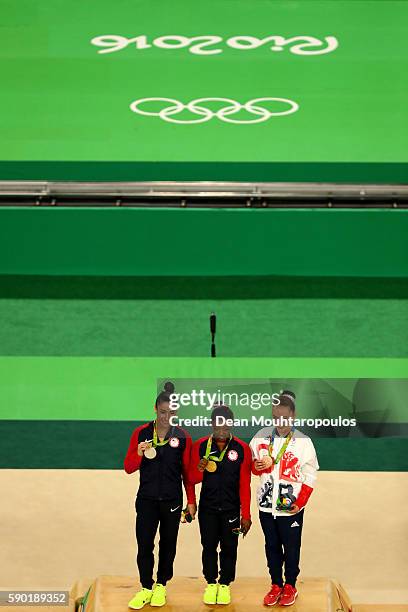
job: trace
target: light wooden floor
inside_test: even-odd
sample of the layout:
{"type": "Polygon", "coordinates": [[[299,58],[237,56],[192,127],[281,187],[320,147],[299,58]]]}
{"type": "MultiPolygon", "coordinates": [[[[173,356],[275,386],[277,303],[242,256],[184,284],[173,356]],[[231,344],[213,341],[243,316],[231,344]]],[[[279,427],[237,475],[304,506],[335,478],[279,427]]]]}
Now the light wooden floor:
{"type": "MultiPolygon", "coordinates": [[[[130,476],[119,470],[0,470],[0,489],[2,493],[0,508],[0,589],[36,590],[41,589],[69,590],[77,580],[104,575],[130,576],[136,574],[136,557],[134,496],[138,486],[138,472],[130,476]]],[[[408,512],[391,513],[384,522],[382,505],[378,503],[378,481],[388,490],[398,490],[400,507],[408,507],[408,473],[344,472],[321,472],[305,513],[301,558],[301,576],[332,576],[345,587],[354,603],[408,603],[407,569],[408,565],[408,512]],[[371,512],[356,511],[349,499],[362,499],[371,512]]],[[[237,576],[268,579],[264,549],[264,538],[257,513],[255,489],[258,479],[252,478],[252,509],[253,523],[249,536],[240,542],[238,553],[237,576]]],[[[181,525],[179,534],[174,574],[181,577],[201,575],[201,548],[198,524],[196,520],[192,525],[181,525]]]]}
{"type": "MultiPolygon", "coordinates": [[[[134,497],[138,482],[138,475],[129,476],[116,470],[0,470],[0,489],[2,493],[0,508],[0,590],[68,590],[80,579],[88,578],[88,586],[94,581],[94,577],[108,575],[128,576],[135,574],[134,497]]],[[[408,530],[408,516],[406,512],[390,514],[386,523],[382,520],[383,509],[378,502],[378,478],[388,490],[401,490],[401,508],[408,505],[408,473],[387,473],[321,472],[319,476],[319,483],[308,505],[302,542],[301,576],[333,576],[344,585],[354,604],[354,612],[408,612],[408,549],[406,545],[408,530]],[[361,498],[370,510],[369,516],[355,510],[346,500],[361,498]],[[361,607],[362,604],[376,604],[377,607],[361,607]]],[[[233,586],[234,609],[245,612],[245,608],[261,609],[262,596],[268,587],[263,535],[257,515],[255,490],[256,482],[253,478],[252,512],[253,524],[250,535],[239,543],[237,576],[259,580],[255,600],[242,604],[242,598],[249,588],[246,579],[239,578],[233,586]]],[[[175,567],[175,576],[201,576],[201,551],[197,520],[191,526],[181,525],[175,567]]],[[[200,607],[203,585],[199,579],[195,579],[192,594],[192,610],[204,610],[200,607]]],[[[332,590],[329,597],[332,610],[347,610],[347,605],[336,601],[336,593],[332,590]]],[[[169,584],[169,605],[174,605],[177,581],[169,584]]],[[[301,610],[300,605],[309,605],[307,592],[291,610],[301,610]]],[[[54,610],[45,607],[43,612],[65,612],[59,607],[54,610]]],[[[19,612],[32,612],[32,608],[19,607],[19,612]]]]}

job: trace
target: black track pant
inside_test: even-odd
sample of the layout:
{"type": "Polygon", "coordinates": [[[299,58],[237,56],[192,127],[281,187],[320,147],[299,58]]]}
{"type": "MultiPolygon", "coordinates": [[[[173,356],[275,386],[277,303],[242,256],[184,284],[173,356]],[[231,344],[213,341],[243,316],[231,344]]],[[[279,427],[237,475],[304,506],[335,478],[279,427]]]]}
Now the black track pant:
{"type": "Polygon", "coordinates": [[[182,502],[173,502],[142,499],[137,497],[135,506],[136,510],[136,537],[138,549],[137,556],[137,564],[142,587],[151,589],[153,584],[154,554],[154,541],[158,527],[160,536],[159,545],[159,555],[157,575],[157,582],[164,585],[173,577],[173,567],[176,551],[176,546],[182,508],[182,502]]]}
{"type": "Polygon", "coordinates": [[[304,510],[294,515],[280,516],[274,518],[272,514],[260,511],[259,513],[261,525],[265,536],[265,549],[268,567],[271,578],[273,584],[283,586],[283,578],[282,569],[284,563],[285,569],[285,581],[294,587],[296,583],[296,579],[299,573],[299,564],[304,510]]]}
{"type": "Polygon", "coordinates": [[[203,574],[208,584],[216,583],[219,575],[218,583],[228,585],[235,579],[235,574],[237,555],[237,551],[239,536],[233,533],[231,529],[240,527],[240,511],[232,512],[212,512],[199,509],[198,516],[201,537],[203,574]],[[220,552],[218,555],[218,546],[220,546],[220,552]]]}

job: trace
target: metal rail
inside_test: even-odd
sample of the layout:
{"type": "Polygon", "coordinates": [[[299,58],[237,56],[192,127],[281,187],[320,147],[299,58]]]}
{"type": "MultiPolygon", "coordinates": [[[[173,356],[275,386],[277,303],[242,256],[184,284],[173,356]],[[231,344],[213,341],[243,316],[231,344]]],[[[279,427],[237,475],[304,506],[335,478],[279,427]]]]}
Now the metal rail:
{"type": "Polygon", "coordinates": [[[0,181],[0,206],[18,205],[23,206],[137,206],[226,207],[270,207],[293,206],[318,207],[383,207],[406,208],[408,204],[408,185],[352,184],[326,183],[288,183],[210,182],[59,182],[37,181],[0,181]]]}

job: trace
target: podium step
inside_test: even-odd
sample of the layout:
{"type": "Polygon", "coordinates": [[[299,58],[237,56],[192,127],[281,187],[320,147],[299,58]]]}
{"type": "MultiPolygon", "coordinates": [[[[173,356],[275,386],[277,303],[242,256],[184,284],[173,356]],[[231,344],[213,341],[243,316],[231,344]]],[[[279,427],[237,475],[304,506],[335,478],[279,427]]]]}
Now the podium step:
{"type": "MultiPolygon", "coordinates": [[[[189,577],[179,577],[172,580],[169,584],[167,590],[167,603],[163,610],[165,612],[208,612],[215,609],[226,612],[248,612],[265,610],[262,600],[269,587],[268,578],[238,578],[231,586],[232,600],[231,604],[224,606],[208,606],[202,603],[202,597],[205,584],[203,578],[189,577]]],[[[114,576],[100,576],[94,582],[90,588],[84,604],[78,612],[126,612],[128,608],[128,602],[139,588],[138,578],[114,576]]],[[[289,608],[294,612],[335,612],[339,610],[346,612],[351,612],[351,607],[344,607],[339,598],[336,582],[323,578],[306,578],[299,581],[297,586],[299,594],[295,604],[289,608]]],[[[151,606],[145,606],[144,610],[151,610],[151,606]]],[[[275,609],[283,609],[277,605],[275,609]]]]}

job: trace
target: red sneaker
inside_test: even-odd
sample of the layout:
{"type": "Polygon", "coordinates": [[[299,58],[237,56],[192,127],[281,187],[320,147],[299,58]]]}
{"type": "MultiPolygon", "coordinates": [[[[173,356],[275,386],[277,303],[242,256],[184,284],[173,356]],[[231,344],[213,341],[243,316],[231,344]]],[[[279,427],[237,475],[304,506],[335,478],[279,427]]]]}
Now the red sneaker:
{"type": "Polygon", "coordinates": [[[282,587],[279,586],[275,584],[272,584],[271,587],[270,591],[266,594],[263,601],[264,605],[268,606],[272,606],[276,604],[277,603],[282,592],[282,587]]]}
{"type": "Polygon", "coordinates": [[[285,584],[283,588],[282,593],[279,600],[279,604],[283,606],[287,606],[291,605],[295,603],[295,600],[298,594],[297,590],[292,585],[286,584],[285,584]]]}

